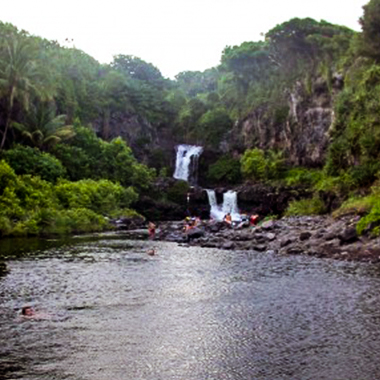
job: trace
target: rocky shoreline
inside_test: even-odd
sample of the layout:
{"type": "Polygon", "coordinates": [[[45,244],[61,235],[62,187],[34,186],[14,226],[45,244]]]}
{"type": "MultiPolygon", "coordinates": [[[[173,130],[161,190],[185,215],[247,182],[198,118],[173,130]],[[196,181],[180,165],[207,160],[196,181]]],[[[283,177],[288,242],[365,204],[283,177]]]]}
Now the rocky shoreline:
{"type": "MultiPolygon", "coordinates": [[[[193,246],[210,247],[228,250],[252,250],[264,253],[273,252],[282,255],[304,255],[348,261],[357,261],[375,263],[380,263],[380,238],[372,238],[366,235],[358,236],[355,229],[358,218],[351,216],[335,219],[330,216],[310,216],[306,217],[292,217],[266,221],[255,227],[229,228],[224,223],[203,221],[199,226],[188,233],[183,233],[183,222],[159,222],[155,240],[170,241],[193,246]]],[[[142,229],[125,231],[129,238],[142,238],[147,236],[142,229]]]]}

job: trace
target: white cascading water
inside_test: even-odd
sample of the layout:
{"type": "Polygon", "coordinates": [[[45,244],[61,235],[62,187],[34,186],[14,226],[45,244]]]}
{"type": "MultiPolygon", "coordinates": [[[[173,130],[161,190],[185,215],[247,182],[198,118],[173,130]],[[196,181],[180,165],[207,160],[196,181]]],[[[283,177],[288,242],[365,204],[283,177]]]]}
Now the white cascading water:
{"type": "Polygon", "coordinates": [[[196,175],[195,170],[196,172],[196,167],[198,162],[198,158],[203,151],[203,147],[199,146],[185,145],[178,145],[176,148],[177,152],[176,159],[176,166],[175,171],[173,177],[177,179],[182,180],[189,182],[190,178],[192,174],[196,175]],[[194,171],[194,173],[191,172],[194,171]]]}
{"type": "Polygon", "coordinates": [[[220,206],[217,203],[216,195],[214,190],[206,189],[210,206],[210,217],[214,219],[219,221],[223,220],[224,215],[222,210],[220,206]]]}
{"type": "Polygon", "coordinates": [[[210,207],[211,207],[210,211],[210,215],[214,220],[222,221],[224,217],[228,213],[230,213],[233,221],[240,221],[241,219],[237,203],[237,193],[230,190],[223,194],[223,204],[218,206],[217,202],[216,195],[214,190],[207,189],[206,191],[208,196],[210,207]]]}
{"type": "Polygon", "coordinates": [[[230,213],[233,221],[237,221],[240,220],[240,215],[237,202],[237,193],[234,191],[230,190],[223,194],[223,203],[222,210],[224,214],[230,213]]]}

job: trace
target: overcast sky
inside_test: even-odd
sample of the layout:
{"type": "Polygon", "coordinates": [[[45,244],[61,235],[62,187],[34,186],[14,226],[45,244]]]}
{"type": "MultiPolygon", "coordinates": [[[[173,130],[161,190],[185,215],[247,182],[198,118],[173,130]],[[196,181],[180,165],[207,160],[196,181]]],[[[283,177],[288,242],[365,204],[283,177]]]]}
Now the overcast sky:
{"type": "Polygon", "coordinates": [[[97,59],[100,63],[110,63],[114,55],[123,54],[136,56],[156,66],[164,76],[172,78],[181,71],[194,70],[203,70],[218,65],[223,49],[227,46],[238,45],[245,41],[257,41],[262,39],[262,35],[278,24],[296,17],[310,17],[319,21],[323,19],[334,24],[345,25],[359,32],[360,26],[357,21],[363,14],[362,6],[369,0],[101,0],[10,0],[1,0],[0,21],[10,23],[35,35],[64,44],[65,39],[73,40],[72,45],[97,59]]]}

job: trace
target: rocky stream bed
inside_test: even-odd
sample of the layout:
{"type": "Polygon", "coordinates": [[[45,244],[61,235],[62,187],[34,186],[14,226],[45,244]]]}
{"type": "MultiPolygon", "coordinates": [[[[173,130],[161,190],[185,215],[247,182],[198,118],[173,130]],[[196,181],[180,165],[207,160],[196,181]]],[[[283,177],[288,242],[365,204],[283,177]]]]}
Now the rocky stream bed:
{"type": "MultiPolygon", "coordinates": [[[[266,221],[257,226],[238,228],[231,228],[220,222],[202,221],[200,225],[187,233],[183,232],[183,222],[159,222],[155,240],[170,241],[191,246],[212,247],[228,250],[252,250],[264,253],[273,252],[282,255],[304,255],[350,261],[359,261],[375,263],[380,263],[380,238],[373,238],[369,236],[358,236],[355,228],[358,218],[352,216],[335,219],[329,216],[312,216],[307,217],[292,217],[266,221]]],[[[123,231],[129,238],[146,238],[147,234],[146,230],[140,228],[123,231]]]]}

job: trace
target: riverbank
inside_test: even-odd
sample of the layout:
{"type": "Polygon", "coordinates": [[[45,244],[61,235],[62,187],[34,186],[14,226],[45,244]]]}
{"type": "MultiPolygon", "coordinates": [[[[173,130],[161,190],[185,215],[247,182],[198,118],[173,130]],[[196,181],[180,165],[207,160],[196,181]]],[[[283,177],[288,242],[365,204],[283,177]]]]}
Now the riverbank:
{"type": "Polygon", "coordinates": [[[183,234],[183,222],[163,222],[159,224],[160,230],[156,236],[156,240],[172,241],[192,246],[211,247],[228,250],[252,250],[265,253],[269,251],[282,255],[304,255],[348,261],[358,261],[374,263],[380,263],[380,238],[372,238],[368,236],[358,236],[355,227],[358,220],[353,216],[336,219],[329,216],[310,216],[306,217],[293,217],[267,221],[258,226],[238,229],[228,228],[221,222],[203,222],[199,227],[188,234],[183,234]]]}

